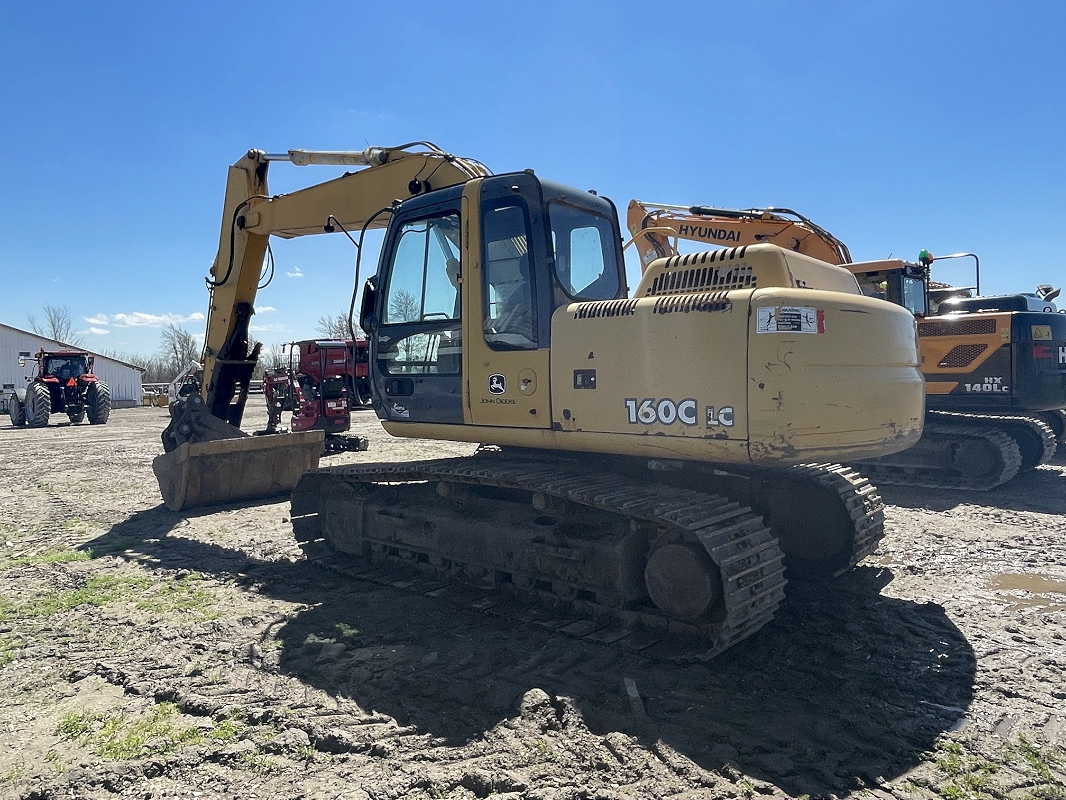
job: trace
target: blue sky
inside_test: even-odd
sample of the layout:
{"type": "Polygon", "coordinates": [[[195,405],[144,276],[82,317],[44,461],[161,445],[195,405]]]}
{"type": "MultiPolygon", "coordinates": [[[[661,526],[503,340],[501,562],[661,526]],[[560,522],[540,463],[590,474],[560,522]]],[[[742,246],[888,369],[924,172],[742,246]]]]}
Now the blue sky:
{"type": "MultiPolygon", "coordinates": [[[[353,149],[427,139],[500,172],[529,167],[550,178],[608,195],[623,210],[631,197],[660,202],[741,207],[773,205],[797,209],[848,243],[855,260],[972,250],[981,256],[985,292],[1024,291],[1066,279],[1066,2],[904,2],[596,3],[592,2],[480,3],[459,1],[396,6],[355,3],[0,3],[0,272],[0,322],[21,327],[46,304],[69,306],[88,347],[146,353],[157,350],[160,326],[170,320],[201,334],[208,296],[203,281],[217,247],[226,167],[249,149],[353,149]]],[[[318,317],[346,310],[352,287],[353,247],[339,235],[275,244],[278,276],[259,297],[255,336],[268,343],[312,336],[318,317]]],[[[329,170],[274,164],[270,190],[288,191],[332,176],[329,170]]],[[[957,262],[933,277],[968,283],[970,264],[957,262]]]]}

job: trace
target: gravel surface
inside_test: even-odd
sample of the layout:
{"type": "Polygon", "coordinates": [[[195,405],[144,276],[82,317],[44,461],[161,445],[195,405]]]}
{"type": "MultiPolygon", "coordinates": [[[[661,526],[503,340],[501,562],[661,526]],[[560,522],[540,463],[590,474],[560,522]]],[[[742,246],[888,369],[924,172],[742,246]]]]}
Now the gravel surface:
{"type": "MultiPolygon", "coordinates": [[[[678,666],[560,636],[398,589],[345,577],[308,562],[292,537],[286,500],[173,513],[162,507],[150,466],[166,421],[165,409],[114,410],[108,425],[14,429],[0,420],[0,793],[5,798],[447,798],[571,799],[844,796],[919,798],[1066,798],[1066,458],[985,494],[884,487],[888,533],[877,555],[829,586],[790,583],[788,602],[771,625],[707,665],[678,666]]],[[[371,437],[371,453],[331,457],[322,463],[421,458],[472,452],[470,445],[396,440],[385,435],[370,411],[353,416],[353,430],[371,437]]],[[[245,423],[250,431],[266,421],[257,410],[245,423]]]]}

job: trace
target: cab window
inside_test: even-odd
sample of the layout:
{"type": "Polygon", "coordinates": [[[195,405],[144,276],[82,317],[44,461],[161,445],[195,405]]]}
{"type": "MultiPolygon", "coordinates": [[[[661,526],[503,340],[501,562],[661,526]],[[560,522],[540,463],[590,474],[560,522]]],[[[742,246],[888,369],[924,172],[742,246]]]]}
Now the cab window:
{"type": "Polygon", "coordinates": [[[509,200],[505,204],[488,206],[483,209],[483,330],[486,343],[495,350],[535,349],[537,345],[532,299],[534,295],[529,248],[529,216],[525,206],[519,199],[509,200]]]}
{"type": "Polygon", "coordinates": [[[603,300],[616,298],[619,290],[615,243],[613,239],[613,225],[603,217],[559,201],[553,201],[548,204],[554,254],[556,278],[566,294],[575,300],[603,300]]]}
{"type": "Polygon", "coordinates": [[[459,216],[452,213],[443,216],[404,223],[397,236],[382,315],[382,325],[438,320],[458,319],[460,314],[459,291],[457,282],[459,258],[459,216]]]}
{"type": "Polygon", "coordinates": [[[382,309],[382,333],[379,337],[377,354],[380,370],[389,375],[422,374],[459,374],[461,370],[461,313],[459,243],[459,215],[451,212],[438,216],[404,223],[396,237],[382,309]]]}

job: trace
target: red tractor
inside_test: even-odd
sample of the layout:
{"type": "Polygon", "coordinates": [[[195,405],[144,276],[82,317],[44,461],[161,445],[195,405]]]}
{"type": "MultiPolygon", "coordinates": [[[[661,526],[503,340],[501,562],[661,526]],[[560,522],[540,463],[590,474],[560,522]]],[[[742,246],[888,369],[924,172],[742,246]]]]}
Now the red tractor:
{"type": "MultiPolygon", "coordinates": [[[[11,422],[13,426],[46,427],[52,413],[66,413],[71,423],[80,423],[87,418],[90,424],[105,424],[109,418],[111,403],[109,388],[93,374],[94,356],[84,351],[62,351],[46,352],[42,347],[35,357],[37,364],[37,374],[27,378],[28,384],[25,388],[16,388],[9,404],[11,422]]],[[[26,362],[20,359],[20,367],[26,362]]]]}

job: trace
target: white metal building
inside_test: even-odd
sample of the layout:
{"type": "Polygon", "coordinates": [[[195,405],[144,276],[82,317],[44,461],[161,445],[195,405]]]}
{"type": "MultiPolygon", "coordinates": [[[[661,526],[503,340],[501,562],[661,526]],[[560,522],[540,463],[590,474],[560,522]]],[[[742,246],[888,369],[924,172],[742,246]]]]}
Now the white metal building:
{"type": "MultiPolygon", "coordinates": [[[[42,347],[47,351],[62,350],[85,350],[0,323],[0,390],[5,396],[3,406],[6,411],[6,397],[14,387],[27,385],[25,378],[34,375],[37,365],[33,357],[42,347]],[[20,354],[26,359],[25,366],[19,367],[20,354]]],[[[107,385],[111,393],[112,407],[120,408],[141,405],[143,368],[86,350],[95,355],[94,374],[107,385]]]]}

